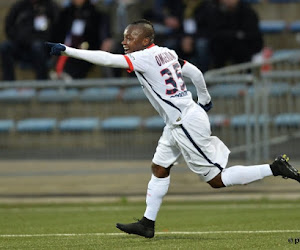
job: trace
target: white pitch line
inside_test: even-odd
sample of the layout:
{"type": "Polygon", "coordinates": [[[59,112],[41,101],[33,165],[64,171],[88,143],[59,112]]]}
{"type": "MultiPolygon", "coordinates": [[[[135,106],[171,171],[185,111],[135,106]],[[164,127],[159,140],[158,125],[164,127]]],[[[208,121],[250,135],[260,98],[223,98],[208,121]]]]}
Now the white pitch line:
{"type": "MultiPolygon", "coordinates": [[[[210,231],[188,232],[157,232],[154,234],[159,235],[171,235],[169,234],[178,235],[178,234],[185,235],[192,235],[213,234],[258,234],[279,233],[300,233],[300,230],[254,230],[252,231],[210,231]]],[[[78,234],[74,233],[71,233],[67,234],[14,234],[0,235],[0,238],[15,238],[36,237],[66,237],[85,236],[116,236],[127,235],[124,233],[80,233],[78,234]]]]}

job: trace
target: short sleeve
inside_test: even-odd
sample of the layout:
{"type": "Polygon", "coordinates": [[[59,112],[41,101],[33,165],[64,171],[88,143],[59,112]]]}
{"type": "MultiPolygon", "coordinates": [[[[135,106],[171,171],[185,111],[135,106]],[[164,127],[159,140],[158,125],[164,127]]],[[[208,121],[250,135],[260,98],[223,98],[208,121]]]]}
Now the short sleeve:
{"type": "Polygon", "coordinates": [[[149,54],[143,50],[144,51],[139,51],[131,53],[124,55],[125,58],[128,64],[129,68],[128,72],[136,71],[139,72],[145,72],[149,66],[149,54]]]}

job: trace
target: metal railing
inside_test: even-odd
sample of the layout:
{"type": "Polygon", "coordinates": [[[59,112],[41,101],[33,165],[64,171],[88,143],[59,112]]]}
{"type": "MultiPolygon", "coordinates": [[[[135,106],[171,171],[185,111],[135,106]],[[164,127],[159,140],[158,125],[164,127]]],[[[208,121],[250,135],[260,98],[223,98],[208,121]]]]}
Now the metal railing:
{"type": "MultiPolygon", "coordinates": [[[[270,146],[288,141],[291,137],[295,137],[299,138],[299,130],[292,135],[283,135],[275,137],[270,140],[270,125],[268,121],[266,121],[261,125],[259,120],[259,116],[270,117],[269,102],[271,84],[279,80],[283,80],[291,84],[295,83],[298,80],[300,80],[300,53],[295,53],[292,55],[286,55],[256,63],[246,63],[225,67],[221,69],[212,70],[204,74],[207,84],[228,83],[238,82],[253,87],[252,93],[249,86],[245,94],[244,102],[245,106],[245,113],[248,118],[246,125],[245,140],[246,144],[237,146],[232,149],[232,153],[246,152],[246,159],[248,163],[259,163],[262,159],[266,161],[270,159],[270,146]],[[253,129],[250,120],[252,114],[255,118],[254,127],[253,129]]],[[[290,107],[286,110],[289,111],[300,112],[300,110],[291,108],[291,99],[287,99],[286,107],[290,107]]]]}
{"type": "MultiPolygon", "coordinates": [[[[272,97],[270,92],[273,82],[285,81],[292,86],[300,79],[300,54],[293,54],[259,63],[247,63],[210,71],[206,73],[205,77],[209,90],[221,84],[228,84],[237,83],[245,85],[245,91],[236,98],[221,98],[213,96],[214,108],[209,114],[223,114],[229,119],[239,114],[246,114],[246,125],[240,131],[227,123],[221,124],[221,128],[217,127],[212,128],[213,133],[221,138],[231,149],[233,155],[246,158],[249,163],[258,162],[265,160],[270,160],[270,148],[274,145],[282,144],[292,138],[299,138],[299,129],[279,130],[271,124],[268,119],[263,122],[259,121],[261,116],[267,117],[274,116],[278,110],[273,110],[272,102],[276,102],[276,98],[272,97]],[[270,71],[263,71],[264,67],[270,71]],[[235,110],[231,112],[231,108],[235,110]]],[[[5,113],[1,113],[1,119],[10,118],[17,120],[37,116],[50,116],[60,120],[73,116],[98,116],[102,119],[117,115],[138,115],[144,118],[157,114],[147,101],[137,102],[127,102],[120,98],[112,103],[84,103],[76,99],[70,103],[54,104],[41,104],[34,98],[28,103],[9,103],[1,108],[10,110],[5,113]],[[10,112],[11,117],[6,116],[10,112]]],[[[86,137],[64,134],[57,130],[51,135],[41,136],[37,140],[44,140],[46,143],[36,143],[41,149],[47,145],[69,146],[73,143],[77,149],[79,144],[75,143],[76,139],[91,138],[83,141],[86,148],[98,148],[98,153],[102,150],[106,158],[112,157],[129,158],[136,156],[135,152],[129,152],[126,146],[134,135],[138,145],[135,150],[139,150],[141,157],[148,157],[153,153],[161,131],[146,131],[142,128],[135,133],[106,133],[99,131],[86,137]],[[120,145],[120,151],[112,142],[120,145]],[[118,139],[124,137],[124,141],[118,139]],[[108,144],[103,143],[104,139],[108,144]],[[142,139],[146,136],[147,140],[142,139]]],[[[66,81],[28,81],[0,82],[0,89],[13,88],[33,88],[38,90],[46,88],[58,88],[62,90],[70,88],[84,89],[90,87],[100,87],[117,86],[123,89],[133,86],[139,86],[137,78],[110,78],[108,79],[90,79],[66,81]]],[[[8,136],[16,142],[15,144],[5,144],[9,139],[2,140],[1,147],[22,148],[19,138],[24,138],[24,149],[31,146],[26,142],[36,135],[23,135],[14,131],[8,136]]],[[[282,98],[282,112],[300,112],[299,105],[294,105],[289,91],[286,97],[282,98]]],[[[192,84],[187,79],[187,84],[192,84]]]]}

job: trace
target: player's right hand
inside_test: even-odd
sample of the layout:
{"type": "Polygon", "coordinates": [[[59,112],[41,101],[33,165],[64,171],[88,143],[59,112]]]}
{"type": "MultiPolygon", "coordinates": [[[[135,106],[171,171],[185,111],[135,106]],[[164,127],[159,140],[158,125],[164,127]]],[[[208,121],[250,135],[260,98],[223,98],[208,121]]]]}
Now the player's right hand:
{"type": "Polygon", "coordinates": [[[54,55],[58,56],[61,55],[62,52],[66,50],[66,46],[60,43],[57,43],[45,42],[45,44],[50,50],[50,55],[54,55]]]}

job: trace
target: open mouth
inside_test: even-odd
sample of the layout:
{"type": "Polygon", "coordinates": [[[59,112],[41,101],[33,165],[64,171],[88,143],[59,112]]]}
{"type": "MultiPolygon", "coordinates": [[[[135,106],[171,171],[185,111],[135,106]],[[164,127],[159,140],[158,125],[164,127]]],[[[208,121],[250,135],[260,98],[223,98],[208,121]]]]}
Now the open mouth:
{"type": "Polygon", "coordinates": [[[125,54],[127,54],[129,50],[129,48],[123,47],[125,54]]]}

